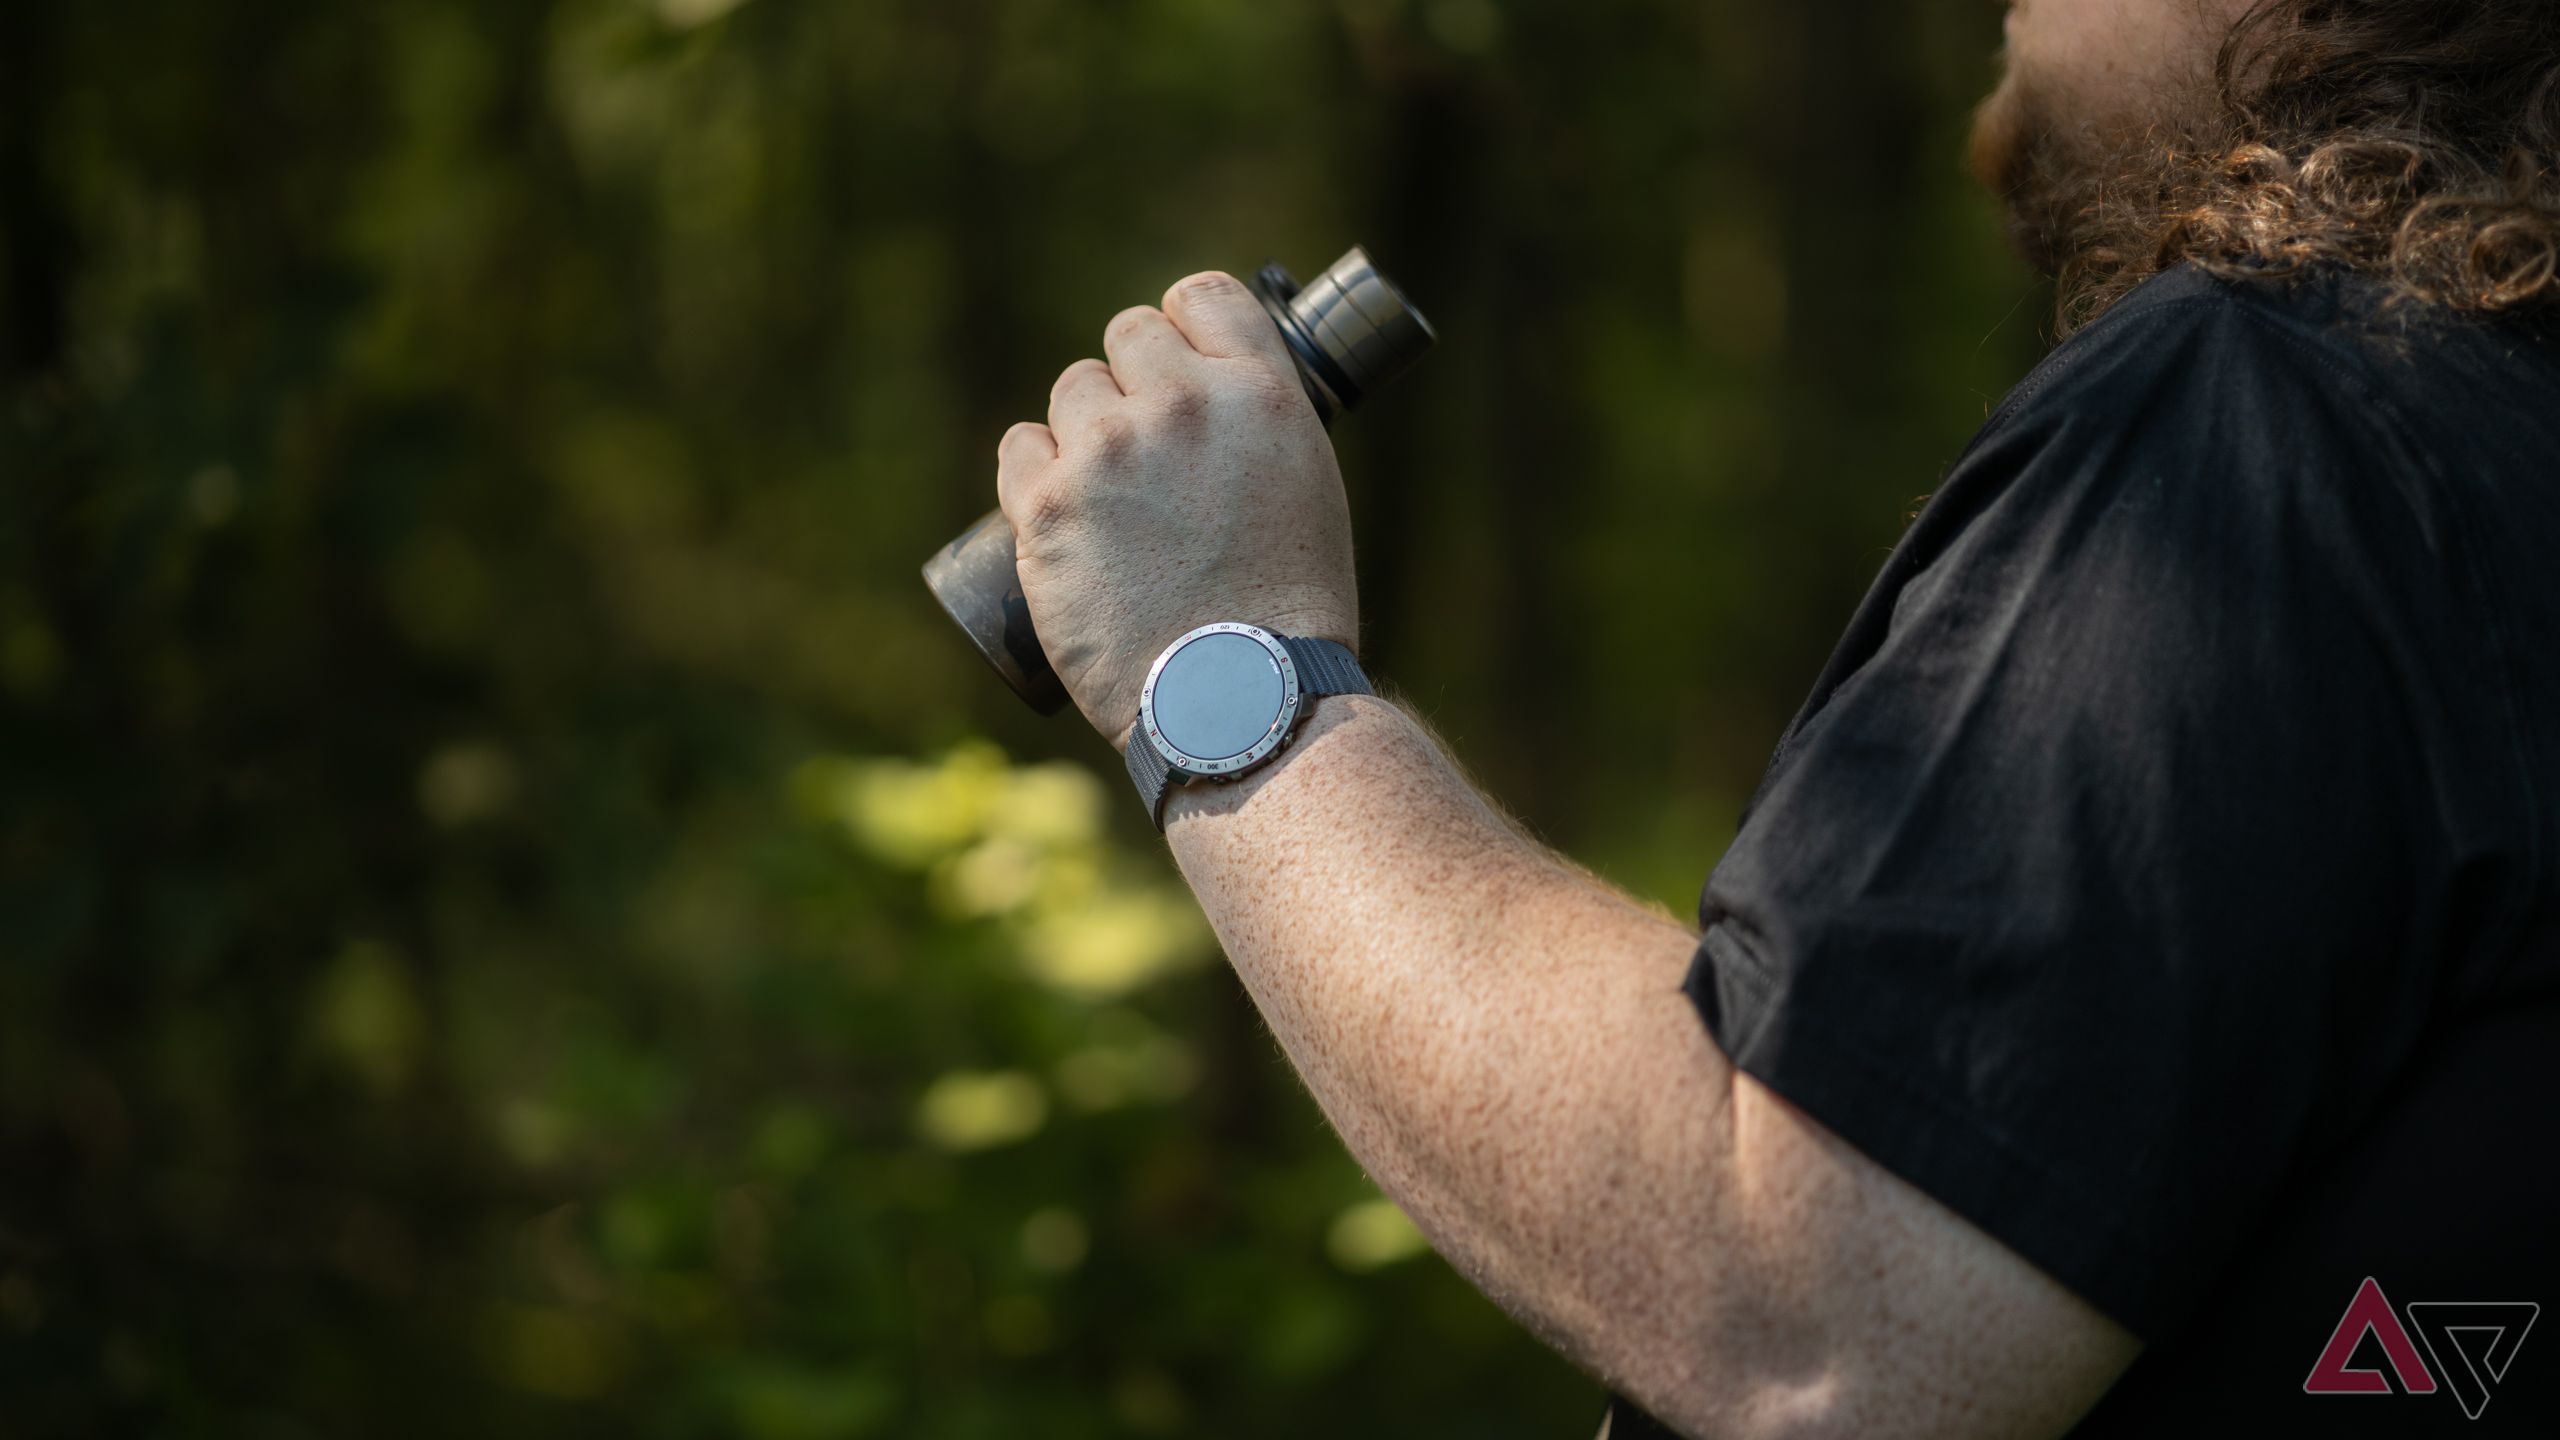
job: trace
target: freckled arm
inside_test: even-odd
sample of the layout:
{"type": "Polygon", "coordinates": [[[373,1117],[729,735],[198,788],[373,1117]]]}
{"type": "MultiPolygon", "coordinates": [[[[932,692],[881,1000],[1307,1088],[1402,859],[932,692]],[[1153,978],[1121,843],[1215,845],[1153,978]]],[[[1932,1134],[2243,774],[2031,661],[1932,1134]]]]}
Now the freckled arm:
{"type": "Polygon", "coordinates": [[[1389,702],[1352,696],[1322,701],[1281,761],[1231,787],[1185,787],[1167,807],[1172,850],[1254,1001],[1346,1145],[1459,1269],[1550,1344],[1691,1434],[2058,1435],[2132,1359],[2133,1339],[2039,1272],[1854,1151],[1726,1061],[1681,990],[1698,937],[1520,834],[1465,778],[1421,723],[1389,702]]]}

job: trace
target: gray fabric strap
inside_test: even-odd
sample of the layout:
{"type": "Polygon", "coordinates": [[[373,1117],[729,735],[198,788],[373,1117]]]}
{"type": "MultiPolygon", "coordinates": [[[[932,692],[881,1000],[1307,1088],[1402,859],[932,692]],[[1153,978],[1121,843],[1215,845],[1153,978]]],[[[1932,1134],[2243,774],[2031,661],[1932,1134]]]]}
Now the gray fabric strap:
{"type": "MultiPolygon", "coordinates": [[[[1290,657],[1296,671],[1302,700],[1299,718],[1303,721],[1306,702],[1330,695],[1368,695],[1376,693],[1352,652],[1341,644],[1327,640],[1274,635],[1290,657]]],[[[1125,753],[1126,766],[1152,822],[1161,833],[1164,826],[1164,806],[1174,779],[1191,777],[1173,769],[1138,726],[1133,726],[1125,753]]]]}

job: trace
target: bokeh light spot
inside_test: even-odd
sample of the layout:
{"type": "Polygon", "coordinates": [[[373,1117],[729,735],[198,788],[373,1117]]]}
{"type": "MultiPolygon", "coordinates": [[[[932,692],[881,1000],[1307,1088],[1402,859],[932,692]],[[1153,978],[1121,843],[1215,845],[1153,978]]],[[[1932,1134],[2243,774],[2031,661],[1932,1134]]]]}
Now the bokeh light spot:
{"type": "Polygon", "coordinates": [[[967,1152],[1015,1143],[1037,1133],[1047,1119],[1048,1101],[1037,1080],[1019,1071],[974,1072],[964,1071],[945,1074],[925,1090],[917,1110],[918,1129],[929,1142],[948,1151],[967,1152]]]}
{"type": "Polygon", "coordinates": [[[1427,1240],[1395,1203],[1380,1197],[1348,1207],[1335,1218],[1327,1233],[1327,1251],[1339,1267],[1355,1273],[1374,1271],[1424,1253],[1429,1248],[1427,1240]]]}
{"type": "Polygon", "coordinates": [[[1049,1206],[1036,1211],[1025,1220],[1019,1238],[1021,1252],[1027,1264],[1045,1273],[1058,1274],[1069,1272],[1080,1266],[1089,1252],[1090,1238],[1086,1224],[1074,1211],[1062,1206],[1049,1206]]]}
{"type": "Polygon", "coordinates": [[[378,1096],[404,1090],[415,1071],[425,1039],[426,1015],[401,959],[387,945],[359,939],[346,945],[320,976],[311,1000],[310,1021],[313,1039],[322,1051],[378,1096]]]}

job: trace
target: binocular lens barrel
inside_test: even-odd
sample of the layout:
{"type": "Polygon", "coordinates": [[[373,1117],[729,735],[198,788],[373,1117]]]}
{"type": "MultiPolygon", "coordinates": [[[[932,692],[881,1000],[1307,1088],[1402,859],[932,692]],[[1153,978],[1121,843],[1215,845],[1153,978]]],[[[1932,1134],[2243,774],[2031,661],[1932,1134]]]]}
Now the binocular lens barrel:
{"type": "Polygon", "coordinates": [[[1355,247],[1303,289],[1278,265],[1265,265],[1253,284],[1291,349],[1303,379],[1324,420],[1357,405],[1363,396],[1402,373],[1436,342],[1436,334],[1426,318],[1372,265],[1363,249],[1355,247]]]}
{"type": "MultiPolygon", "coordinates": [[[[1319,417],[1326,423],[1411,366],[1437,339],[1431,324],[1356,246],[1303,288],[1278,264],[1265,265],[1250,284],[1282,335],[1319,417]]],[[[1069,696],[1041,648],[1016,572],[1014,536],[998,510],[983,517],[925,563],[922,576],[938,601],[1012,690],[1042,715],[1055,714],[1069,696]]]]}

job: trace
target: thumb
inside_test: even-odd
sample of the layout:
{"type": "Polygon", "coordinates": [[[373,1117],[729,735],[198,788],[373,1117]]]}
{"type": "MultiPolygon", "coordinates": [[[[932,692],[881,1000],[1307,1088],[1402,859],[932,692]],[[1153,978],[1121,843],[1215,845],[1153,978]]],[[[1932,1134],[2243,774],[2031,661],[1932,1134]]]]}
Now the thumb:
{"type": "Polygon", "coordinates": [[[1169,287],[1161,307],[1198,353],[1213,358],[1262,360],[1284,375],[1293,374],[1293,362],[1273,320],[1258,299],[1242,282],[1223,272],[1210,271],[1188,276],[1169,287]]]}

